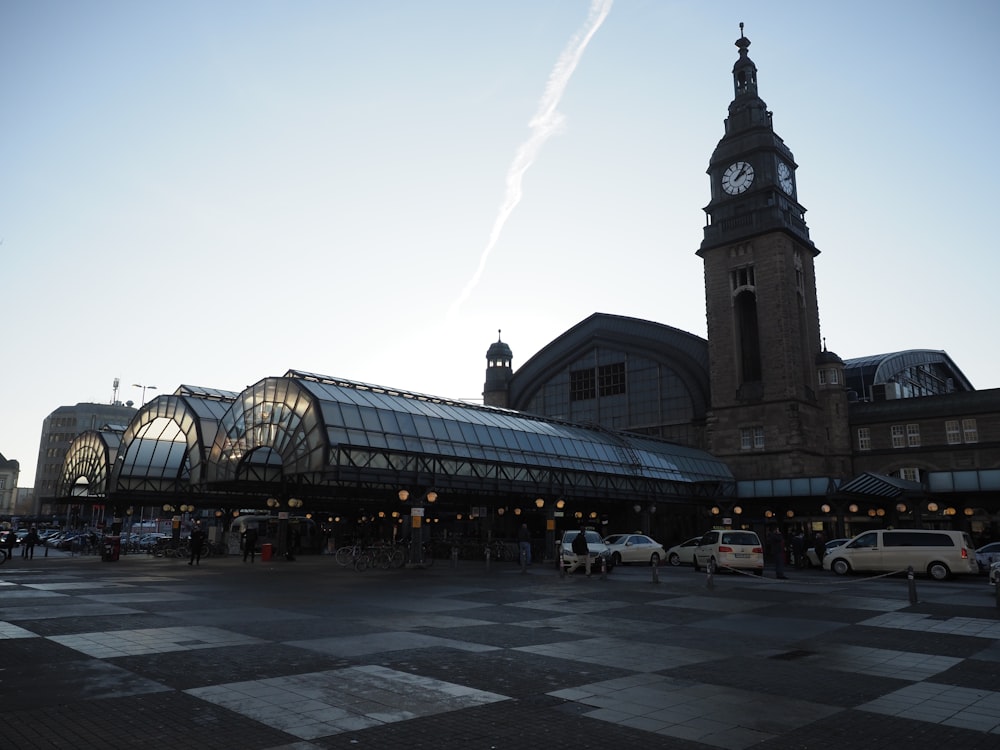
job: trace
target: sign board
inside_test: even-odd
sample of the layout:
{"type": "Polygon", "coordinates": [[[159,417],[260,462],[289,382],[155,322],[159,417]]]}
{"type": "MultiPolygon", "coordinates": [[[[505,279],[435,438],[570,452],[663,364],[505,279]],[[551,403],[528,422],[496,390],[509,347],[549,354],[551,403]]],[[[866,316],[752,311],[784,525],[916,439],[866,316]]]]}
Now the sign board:
{"type": "Polygon", "coordinates": [[[424,517],[424,508],[420,507],[412,507],[411,510],[411,516],[416,517],[424,517]]]}

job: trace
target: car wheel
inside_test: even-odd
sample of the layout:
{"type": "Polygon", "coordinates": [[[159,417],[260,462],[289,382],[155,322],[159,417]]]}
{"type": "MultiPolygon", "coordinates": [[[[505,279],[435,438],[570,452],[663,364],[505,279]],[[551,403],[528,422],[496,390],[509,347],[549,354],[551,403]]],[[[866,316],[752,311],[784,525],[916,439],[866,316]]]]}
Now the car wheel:
{"type": "Polygon", "coordinates": [[[669,564],[673,566],[679,566],[681,563],[678,553],[671,553],[668,558],[669,564]]]}
{"type": "Polygon", "coordinates": [[[835,559],[831,565],[831,570],[836,574],[841,576],[846,575],[850,572],[850,565],[845,559],[835,559]]]}
{"type": "Polygon", "coordinates": [[[612,554],[609,565],[612,567],[615,565],[619,565],[622,562],[620,554],[616,552],[612,554]]]}
{"type": "Polygon", "coordinates": [[[938,561],[934,561],[928,566],[927,573],[935,580],[947,580],[950,576],[950,570],[946,564],[938,561]]]}
{"type": "Polygon", "coordinates": [[[659,565],[660,561],[660,557],[658,553],[652,553],[650,560],[650,565],[655,567],[659,565]]]}

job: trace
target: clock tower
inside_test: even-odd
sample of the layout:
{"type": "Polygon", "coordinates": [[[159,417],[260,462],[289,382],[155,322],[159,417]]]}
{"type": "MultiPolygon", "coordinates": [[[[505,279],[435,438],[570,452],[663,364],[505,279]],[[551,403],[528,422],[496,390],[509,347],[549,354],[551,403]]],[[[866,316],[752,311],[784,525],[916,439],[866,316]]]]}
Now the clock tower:
{"type": "Polygon", "coordinates": [[[833,387],[827,382],[832,353],[822,351],[813,259],[820,253],[811,240],[799,199],[794,156],[773,128],[772,115],[758,93],[757,67],[747,54],[750,44],[740,23],[737,60],[733,68],[734,97],[729,107],[724,134],[713,152],[707,172],[711,182],[711,199],[705,210],[708,219],[698,254],[704,261],[712,407],[707,421],[708,451],[728,461],[737,479],[837,475],[850,471],[846,393],[842,380],[833,387]]]}

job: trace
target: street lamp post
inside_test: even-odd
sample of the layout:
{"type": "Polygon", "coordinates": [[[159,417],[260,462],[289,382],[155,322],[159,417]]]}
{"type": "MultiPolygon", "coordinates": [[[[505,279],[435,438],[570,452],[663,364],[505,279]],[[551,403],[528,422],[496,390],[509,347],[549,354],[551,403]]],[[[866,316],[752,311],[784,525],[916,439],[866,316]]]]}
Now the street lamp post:
{"type": "Polygon", "coordinates": [[[136,384],[132,384],[133,387],[140,388],[142,389],[142,393],[141,398],[140,405],[144,405],[145,401],[145,393],[147,389],[152,390],[156,390],[158,386],[152,385],[136,384]]]}

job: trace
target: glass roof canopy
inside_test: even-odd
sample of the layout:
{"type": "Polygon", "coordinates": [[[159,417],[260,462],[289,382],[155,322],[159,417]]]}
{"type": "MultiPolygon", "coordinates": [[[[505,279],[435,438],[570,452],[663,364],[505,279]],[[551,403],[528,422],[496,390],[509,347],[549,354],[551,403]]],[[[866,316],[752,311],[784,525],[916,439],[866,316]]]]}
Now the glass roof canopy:
{"type": "Polygon", "coordinates": [[[684,499],[731,494],[733,479],[725,463],[702,451],[638,436],[289,369],[283,376],[264,379],[240,393],[182,386],[173,394],[159,396],[142,408],[122,435],[108,487],[109,495],[178,494],[207,501],[220,494],[284,495],[332,499],[394,496],[399,489],[433,488],[455,499],[489,495],[561,495],[621,502],[662,499],[684,499]]]}
{"type": "Polygon", "coordinates": [[[726,464],[704,452],[643,437],[626,435],[490,407],[480,406],[290,369],[282,378],[267,379],[246,390],[223,420],[211,460],[216,473],[211,481],[227,484],[243,480],[274,481],[279,462],[285,480],[312,486],[365,484],[398,488],[410,484],[477,492],[553,491],[603,497],[670,495],[691,496],[719,492],[718,484],[733,481],[726,464]]]}

